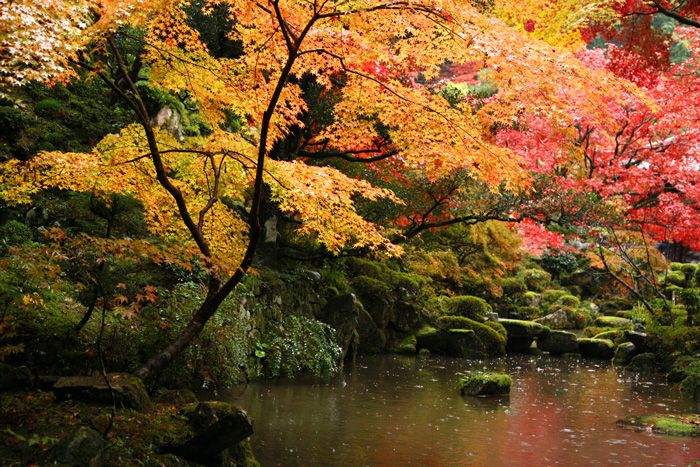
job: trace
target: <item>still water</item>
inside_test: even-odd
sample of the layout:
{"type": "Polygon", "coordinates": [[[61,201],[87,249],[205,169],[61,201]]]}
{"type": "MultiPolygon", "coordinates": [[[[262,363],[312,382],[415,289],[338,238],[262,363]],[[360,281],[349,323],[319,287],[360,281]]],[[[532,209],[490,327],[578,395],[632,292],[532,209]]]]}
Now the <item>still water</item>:
{"type": "Polygon", "coordinates": [[[218,396],[244,408],[255,421],[255,433],[250,439],[255,454],[262,466],[521,466],[687,466],[700,459],[700,439],[669,437],[625,430],[614,423],[625,415],[649,413],[698,413],[698,404],[683,400],[661,376],[637,375],[617,370],[606,361],[544,356],[509,356],[502,359],[479,361],[432,357],[425,359],[397,356],[361,357],[336,380],[326,385],[304,380],[264,381],[237,388],[218,396]],[[514,379],[510,396],[491,398],[461,397],[455,373],[480,368],[509,373],[514,379]]]}

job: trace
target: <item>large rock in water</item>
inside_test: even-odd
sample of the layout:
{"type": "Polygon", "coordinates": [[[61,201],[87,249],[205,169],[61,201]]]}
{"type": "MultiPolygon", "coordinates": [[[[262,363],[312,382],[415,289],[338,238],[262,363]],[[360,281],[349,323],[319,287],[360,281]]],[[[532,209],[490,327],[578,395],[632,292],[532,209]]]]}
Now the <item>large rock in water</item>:
{"type": "Polygon", "coordinates": [[[506,352],[511,352],[528,353],[535,337],[546,334],[549,330],[540,324],[531,321],[508,319],[499,319],[498,322],[503,325],[507,332],[506,352]]]}
{"type": "Polygon", "coordinates": [[[483,344],[476,334],[473,330],[453,329],[447,331],[440,331],[446,342],[446,355],[459,358],[486,358],[486,353],[483,344]]]}
{"type": "Polygon", "coordinates": [[[165,447],[165,452],[171,453],[190,461],[208,466],[216,466],[225,465],[229,458],[229,449],[234,448],[253,433],[253,422],[244,411],[231,404],[219,402],[204,402],[188,407],[183,411],[193,428],[195,434],[165,447]]]}
{"type": "Polygon", "coordinates": [[[487,373],[464,374],[460,381],[461,394],[471,396],[486,396],[505,395],[510,393],[512,382],[511,377],[505,374],[487,373]]]}
{"type": "Polygon", "coordinates": [[[615,365],[626,366],[632,361],[633,357],[637,355],[638,351],[636,347],[633,343],[629,342],[618,345],[613,358],[613,364],[615,365]]]}
{"type": "Polygon", "coordinates": [[[366,311],[360,305],[360,312],[357,327],[358,340],[357,353],[362,354],[377,354],[383,352],[386,346],[386,335],[381,331],[368,312],[366,311]]]}
{"type": "Polygon", "coordinates": [[[102,405],[112,405],[112,393],[113,391],[115,400],[117,406],[144,412],[151,411],[152,407],[151,402],[142,381],[138,378],[128,374],[109,374],[108,378],[111,386],[112,392],[106,382],[102,376],[78,377],[64,377],[59,379],[53,387],[54,394],[58,400],[74,399],[102,405]]]}
{"type": "Polygon", "coordinates": [[[579,351],[582,356],[591,357],[604,358],[608,359],[613,358],[615,351],[615,346],[612,341],[608,339],[586,338],[580,338],[578,341],[579,351]]]}
{"type": "Polygon", "coordinates": [[[351,341],[358,323],[360,312],[360,307],[357,299],[355,295],[351,293],[350,294],[338,295],[330,299],[322,311],[320,320],[335,329],[336,333],[336,343],[342,350],[341,362],[347,353],[351,341]]]}
{"type": "Polygon", "coordinates": [[[553,330],[546,336],[538,339],[537,346],[539,349],[553,354],[579,353],[577,336],[570,332],[565,331],[553,330]]]}
{"type": "Polygon", "coordinates": [[[420,316],[415,306],[405,301],[398,301],[394,303],[389,319],[389,323],[396,331],[403,332],[409,332],[413,330],[420,329],[421,325],[421,321],[420,316]]]}

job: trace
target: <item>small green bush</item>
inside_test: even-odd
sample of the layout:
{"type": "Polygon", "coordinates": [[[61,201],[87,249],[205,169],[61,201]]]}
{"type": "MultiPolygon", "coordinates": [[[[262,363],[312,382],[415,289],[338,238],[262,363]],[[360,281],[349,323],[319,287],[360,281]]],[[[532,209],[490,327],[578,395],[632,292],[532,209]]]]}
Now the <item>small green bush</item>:
{"type": "Polygon", "coordinates": [[[484,320],[487,314],[493,311],[492,307],[482,298],[471,296],[458,296],[456,297],[450,297],[445,299],[444,302],[449,314],[466,317],[478,321],[484,320]]]}
{"type": "Polygon", "coordinates": [[[541,257],[541,265],[544,270],[551,274],[551,276],[558,279],[569,275],[578,269],[578,263],[574,255],[568,251],[549,248],[541,257]]]}
{"type": "Polygon", "coordinates": [[[527,290],[527,286],[520,280],[516,278],[507,278],[502,280],[502,285],[503,291],[505,296],[511,296],[516,295],[516,296],[524,294],[527,290]]]}
{"type": "Polygon", "coordinates": [[[527,286],[528,290],[536,292],[543,292],[551,280],[551,275],[547,272],[543,270],[539,269],[528,269],[519,274],[519,275],[527,286]]]}
{"type": "Polygon", "coordinates": [[[669,266],[669,269],[672,271],[681,271],[683,264],[684,263],[676,262],[671,262],[669,266]]]}
{"type": "Polygon", "coordinates": [[[580,306],[580,299],[572,295],[564,295],[560,297],[559,297],[555,303],[559,305],[576,308],[580,306]]]}
{"type": "Polygon", "coordinates": [[[694,276],[698,268],[698,264],[688,263],[684,263],[686,264],[682,264],[680,271],[684,273],[686,277],[686,278],[694,276]]]}
{"type": "Polygon", "coordinates": [[[670,284],[677,286],[683,286],[685,283],[685,275],[682,271],[678,270],[673,270],[668,272],[666,276],[664,281],[667,285],[670,284]]]}
{"type": "Polygon", "coordinates": [[[46,98],[36,103],[34,109],[35,113],[40,116],[46,118],[51,118],[55,116],[64,106],[62,103],[55,99],[51,98],[46,98]]]}
{"type": "Polygon", "coordinates": [[[569,294],[566,290],[554,289],[545,290],[542,294],[542,298],[543,302],[550,303],[555,303],[558,299],[569,294]]]}
{"type": "Polygon", "coordinates": [[[537,307],[525,306],[520,306],[517,310],[520,315],[524,318],[530,319],[534,319],[540,317],[541,313],[541,309],[537,307]]]}
{"type": "Polygon", "coordinates": [[[4,254],[10,246],[19,245],[33,240],[33,237],[31,229],[23,223],[16,221],[9,221],[0,227],[0,255],[4,254]]]}

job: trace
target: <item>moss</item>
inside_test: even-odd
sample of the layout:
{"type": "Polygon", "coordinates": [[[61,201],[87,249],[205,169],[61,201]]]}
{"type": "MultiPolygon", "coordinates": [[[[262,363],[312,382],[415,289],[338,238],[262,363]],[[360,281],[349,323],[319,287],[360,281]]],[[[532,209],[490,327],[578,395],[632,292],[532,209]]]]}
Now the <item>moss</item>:
{"type": "Polygon", "coordinates": [[[630,325],[630,320],[623,318],[608,316],[599,316],[595,321],[596,326],[601,327],[618,328],[628,326],[630,325]]]}
{"type": "Polygon", "coordinates": [[[599,333],[592,336],[596,339],[602,339],[609,340],[615,343],[616,345],[627,341],[625,337],[625,331],[618,329],[616,330],[611,330],[599,333]]]}
{"type": "Polygon", "coordinates": [[[682,381],[679,386],[680,391],[683,396],[691,399],[695,401],[700,401],[700,373],[696,372],[693,372],[682,381]]]}
{"type": "Polygon", "coordinates": [[[698,265],[696,264],[690,263],[686,263],[681,265],[680,271],[683,272],[686,278],[692,278],[695,274],[698,269],[698,265]]]}
{"type": "Polygon", "coordinates": [[[524,294],[527,290],[527,286],[520,280],[516,278],[507,278],[502,280],[501,287],[502,285],[504,295],[510,297],[516,295],[520,295],[524,294]]]}
{"type": "Polygon", "coordinates": [[[528,290],[538,292],[542,292],[550,283],[551,279],[551,275],[547,272],[541,269],[528,269],[521,272],[519,276],[527,286],[528,290]]]}
{"type": "Polygon", "coordinates": [[[670,270],[673,271],[681,271],[683,264],[684,263],[676,262],[671,262],[669,266],[670,270]]]}
{"type": "Polygon", "coordinates": [[[428,326],[424,326],[421,330],[416,333],[417,347],[422,350],[426,348],[429,352],[437,354],[443,354],[446,352],[447,344],[443,332],[433,327],[428,326]]]}
{"type": "Polygon", "coordinates": [[[667,273],[664,278],[662,275],[662,281],[667,285],[672,284],[670,285],[680,286],[682,287],[685,283],[685,275],[682,271],[678,270],[679,271],[671,271],[667,273]]]}
{"type": "Polygon", "coordinates": [[[483,320],[487,315],[493,311],[492,307],[483,299],[475,296],[459,296],[455,297],[444,298],[444,302],[449,314],[466,317],[475,320],[483,320]]]}
{"type": "Polygon", "coordinates": [[[696,415],[679,415],[655,414],[653,415],[629,416],[624,419],[617,422],[617,424],[624,427],[642,431],[651,431],[658,434],[662,434],[680,436],[700,436],[700,416],[696,415]]]}
{"type": "Polygon", "coordinates": [[[555,304],[570,307],[577,308],[580,304],[580,299],[572,295],[567,295],[560,296],[555,303],[555,304]]]}
{"type": "Polygon", "coordinates": [[[458,373],[460,377],[459,384],[462,395],[480,396],[499,395],[509,394],[512,386],[512,378],[507,374],[490,373],[473,372],[464,374],[458,373]]]}
{"type": "Polygon", "coordinates": [[[390,353],[394,353],[407,355],[411,355],[416,354],[417,350],[417,339],[415,335],[412,334],[405,337],[400,341],[394,341],[387,349],[390,353]]]}
{"type": "Polygon", "coordinates": [[[541,316],[541,310],[539,307],[525,306],[517,307],[517,311],[522,318],[527,319],[533,319],[537,318],[541,316]]]}
{"type": "Polygon", "coordinates": [[[555,303],[558,299],[569,294],[566,290],[551,289],[549,290],[545,290],[542,294],[542,300],[547,303],[555,303]]]}
{"type": "Polygon", "coordinates": [[[674,362],[670,371],[666,376],[668,381],[675,383],[680,382],[692,374],[700,372],[700,361],[695,357],[685,355],[679,358],[674,362]]]}
{"type": "Polygon", "coordinates": [[[501,356],[505,354],[505,347],[506,343],[505,330],[501,324],[490,322],[492,324],[479,323],[466,317],[454,316],[444,316],[437,319],[437,327],[442,330],[459,329],[469,329],[474,331],[483,344],[488,355],[491,356],[501,356]]]}

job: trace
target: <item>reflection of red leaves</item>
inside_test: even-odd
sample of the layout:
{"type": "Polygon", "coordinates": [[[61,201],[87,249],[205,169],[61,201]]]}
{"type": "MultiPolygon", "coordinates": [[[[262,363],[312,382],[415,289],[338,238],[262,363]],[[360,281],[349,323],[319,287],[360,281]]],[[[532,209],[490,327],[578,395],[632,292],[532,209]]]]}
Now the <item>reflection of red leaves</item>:
{"type": "Polygon", "coordinates": [[[530,33],[535,31],[535,23],[534,21],[530,19],[531,20],[526,21],[524,25],[525,32],[526,31],[530,33]]]}

